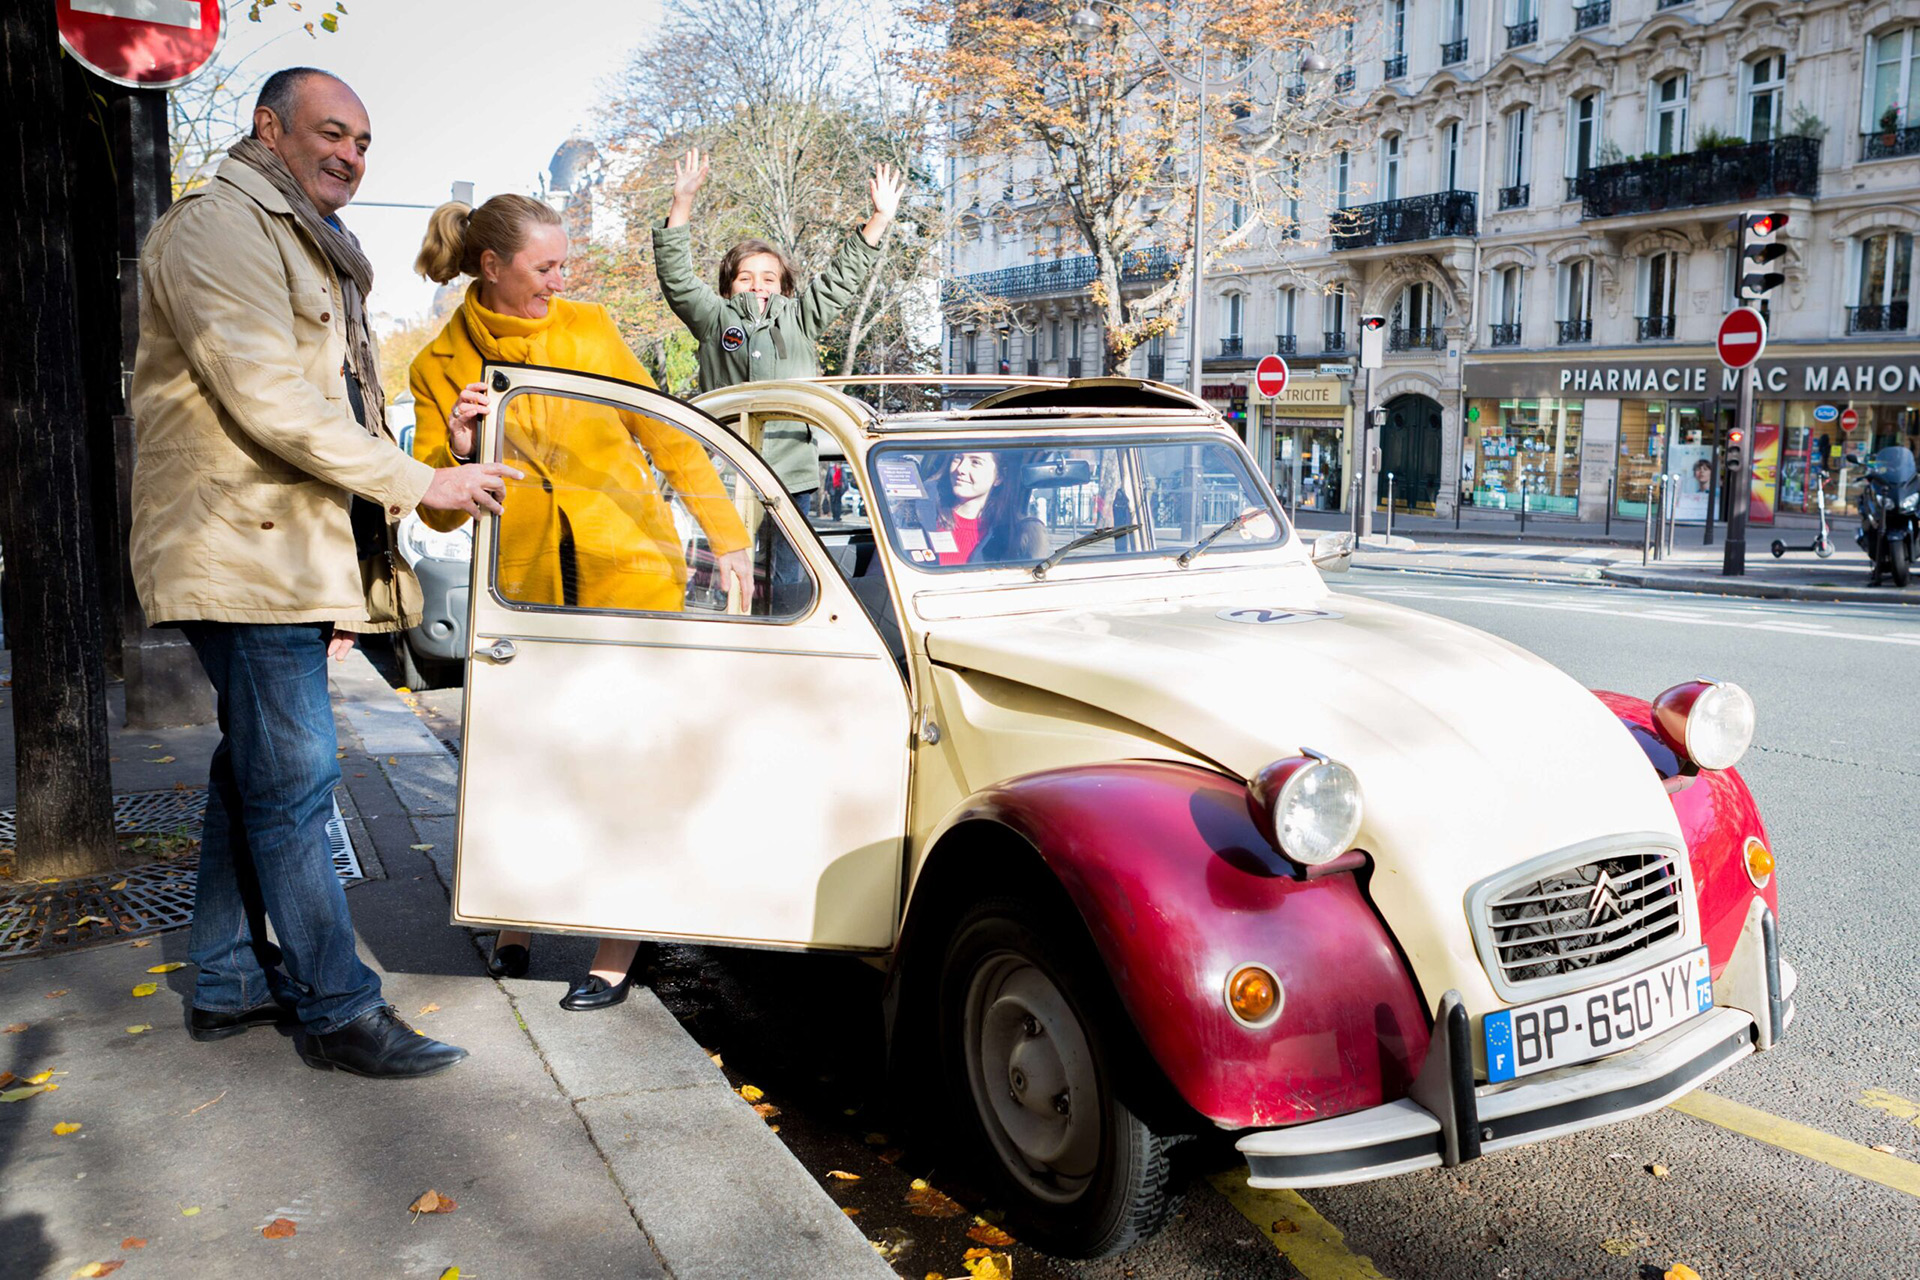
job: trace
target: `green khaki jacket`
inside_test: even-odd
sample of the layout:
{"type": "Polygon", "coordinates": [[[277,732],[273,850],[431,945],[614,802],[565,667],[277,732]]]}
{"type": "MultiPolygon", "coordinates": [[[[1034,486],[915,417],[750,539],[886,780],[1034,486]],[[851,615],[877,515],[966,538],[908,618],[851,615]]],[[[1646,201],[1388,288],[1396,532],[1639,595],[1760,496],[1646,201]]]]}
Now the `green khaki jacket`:
{"type": "MultiPolygon", "coordinates": [[[[763,315],[750,292],[724,297],[697,276],[692,261],[689,227],[667,227],[662,219],[652,230],[655,265],[663,296],[697,341],[700,390],[709,391],[746,382],[818,376],[818,338],[860,291],[879,254],[856,230],[850,234],[827,267],[793,297],[774,296],[763,315]]],[[[798,495],[818,489],[820,483],[818,452],[804,423],[775,421],[766,426],[761,453],[787,490],[798,495]]]]}

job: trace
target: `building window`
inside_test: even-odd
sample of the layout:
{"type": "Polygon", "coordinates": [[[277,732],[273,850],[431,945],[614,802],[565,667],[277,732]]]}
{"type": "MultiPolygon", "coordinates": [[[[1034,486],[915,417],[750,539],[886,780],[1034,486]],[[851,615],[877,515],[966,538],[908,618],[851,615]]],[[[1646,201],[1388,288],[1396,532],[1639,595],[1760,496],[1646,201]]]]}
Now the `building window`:
{"type": "Polygon", "coordinates": [[[1396,299],[1390,318],[1389,345],[1392,350],[1441,349],[1445,308],[1438,303],[1432,285],[1421,281],[1407,286],[1396,299]]]}
{"type": "Polygon", "coordinates": [[[1394,134],[1383,138],[1381,156],[1380,187],[1380,200],[1391,201],[1399,198],[1399,186],[1401,159],[1401,135],[1394,134]]]}
{"type": "Polygon", "coordinates": [[[1343,147],[1336,151],[1334,159],[1334,173],[1336,200],[1336,209],[1346,209],[1350,207],[1350,186],[1351,160],[1349,150],[1343,147]]]}
{"type": "Polygon", "coordinates": [[[1295,240],[1300,238],[1301,183],[1301,159],[1297,156],[1289,158],[1287,184],[1285,194],[1286,226],[1281,229],[1282,239],[1295,240]]]}
{"type": "Polygon", "coordinates": [[[1500,270],[1494,277],[1494,304],[1492,309],[1493,319],[1490,334],[1490,346],[1510,346],[1520,344],[1523,277],[1523,268],[1516,266],[1510,266],[1500,270]]]}
{"type": "Polygon", "coordinates": [[[1583,343],[1591,340],[1592,266],[1587,259],[1575,258],[1561,265],[1560,274],[1558,338],[1561,343],[1583,343]]]}
{"type": "Polygon", "coordinates": [[[1049,345],[1050,359],[1057,362],[1062,358],[1061,339],[1061,326],[1058,320],[1050,322],[1050,341],[1049,345]]]}
{"type": "Polygon", "coordinates": [[[1406,41],[1407,7],[1406,0],[1389,0],[1386,9],[1390,55],[1402,57],[1406,54],[1406,41]]]}
{"type": "Polygon", "coordinates": [[[1688,80],[1685,72],[1675,72],[1656,81],[1649,92],[1652,102],[1650,147],[1658,155],[1669,155],[1682,152],[1687,148],[1688,80]]]}
{"type": "Polygon", "coordinates": [[[1499,202],[1502,208],[1520,207],[1528,203],[1526,189],[1529,183],[1528,168],[1528,155],[1531,114],[1527,107],[1523,106],[1510,111],[1505,118],[1506,139],[1504,167],[1505,181],[1499,202]]]}
{"type": "Polygon", "coordinates": [[[1323,308],[1324,318],[1324,351],[1335,353],[1346,351],[1346,326],[1347,296],[1344,286],[1335,286],[1325,297],[1323,308]]]}
{"type": "Polygon", "coordinates": [[[1277,334],[1283,338],[1293,338],[1296,334],[1297,306],[1297,289],[1290,287],[1279,289],[1277,300],[1277,334]]]}
{"type": "Polygon", "coordinates": [[[1442,191],[1459,190],[1459,178],[1461,125],[1459,121],[1448,122],[1442,132],[1442,191]]]}
{"type": "Polygon", "coordinates": [[[1223,295],[1222,354],[1228,356],[1240,355],[1243,348],[1243,327],[1245,295],[1236,292],[1223,295]]]}
{"type": "Polygon", "coordinates": [[[1744,119],[1747,123],[1747,140],[1752,143],[1767,142],[1779,136],[1785,83],[1785,59],[1783,55],[1768,55],[1749,60],[1743,68],[1743,78],[1746,82],[1744,119]]]}
{"type": "Polygon", "coordinates": [[[1640,341],[1674,338],[1675,308],[1678,289],[1679,257],[1671,252],[1658,252],[1643,258],[1640,265],[1639,297],[1640,309],[1637,337],[1640,341]]]}
{"type": "Polygon", "coordinates": [[[1913,238],[1909,233],[1886,231],[1862,237],[1858,242],[1856,306],[1849,308],[1848,332],[1903,332],[1908,328],[1909,292],[1912,272],[1913,238]]]}
{"type": "Polygon", "coordinates": [[[1230,230],[1239,230],[1245,223],[1245,206],[1243,201],[1237,197],[1230,202],[1229,213],[1230,230]]]}
{"type": "Polygon", "coordinates": [[[1920,92],[1920,27],[1909,26],[1869,37],[1864,89],[1862,132],[1899,129],[1916,120],[1914,108],[1915,94],[1920,92]]]}
{"type": "Polygon", "coordinates": [[[1576,96],[1569,105],[1568,155],[1566,172],[1568,177],[1577,179],[1593,167],[1597,160],[1601,141],[1602,95],[1599,90],[1576,96]]]}

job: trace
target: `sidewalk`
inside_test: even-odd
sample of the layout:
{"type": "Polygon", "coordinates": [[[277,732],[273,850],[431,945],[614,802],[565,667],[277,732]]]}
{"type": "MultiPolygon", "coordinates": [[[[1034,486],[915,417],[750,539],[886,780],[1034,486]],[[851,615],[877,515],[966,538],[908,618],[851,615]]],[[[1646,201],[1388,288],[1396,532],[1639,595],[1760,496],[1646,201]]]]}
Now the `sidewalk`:
{"type": "MultiPolygon", "coordinates": [[[[611,1012],[576,1016],[557,1009],[564,980],[585,966],[592,940],[542,938],[529,978],[500,984],[484,976],[482,938],[447,924],[457,766],[445,749],[358,653],[334,670],[344,785],[338,799],[366,878],[348,889],[364,957],[381,975],[389,1001],[420,1030],[468,1048],[473,1057],[441,1075],[418,1081],[372,1081],[306,1068],[286,1035],[263,1029],[210,1045],[191,1042],[183,1030],[192,966],[149,977],[149,967],[187,959],[185,930],[0,963],[0,1068],[24,1078],[51,1069],[59,1089],[0,1106],[0,1273],[63,1280],[92,1263],[125,1262],[127,1277],[317,1275],[441,1277],[451,1266],[478,1280],[555,1276],[714,1278],[759,1275],[891,1276],[868,1242],[647,990],[611,1012]],[[407,1207],[430,1188],[458,1203],[449,1214],[411,1215],[407,1207]],[[294,1225],[287,1239],[260,1234],[278,1218],[294,1225]],[[141,982],[160,984],[149,998],[131,994],[141,982]]],[[[201,786],[216,734],[206,728],[113,733],[117,791],[201,786]]],[[[0,807],[13,804],[11,716],[0,718],[0,807]]]]}

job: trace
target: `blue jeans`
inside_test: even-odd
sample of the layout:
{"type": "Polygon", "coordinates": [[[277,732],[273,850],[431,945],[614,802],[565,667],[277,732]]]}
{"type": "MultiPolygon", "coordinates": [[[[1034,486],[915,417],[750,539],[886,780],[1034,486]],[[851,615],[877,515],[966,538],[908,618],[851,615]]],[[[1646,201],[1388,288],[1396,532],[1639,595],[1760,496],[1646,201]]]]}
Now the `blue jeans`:
{"type": "Polygon", "coordinates": [[[325,828],[340,775],[327,672],[330,624],[262,625],[199,621],[182,626],[214,688],[222,738],[212,757],[190,945],[191,958],[199,968],[193,1005],[209,1012],[236,1014],[272,1000],[290,1003],[310,1033],[333,1032],[383,1002],[378,978],[358,957],[346,897],[333,866],[325,828]],[[280,944],[276,947],[266,936],[269,919],[280,944]]]}

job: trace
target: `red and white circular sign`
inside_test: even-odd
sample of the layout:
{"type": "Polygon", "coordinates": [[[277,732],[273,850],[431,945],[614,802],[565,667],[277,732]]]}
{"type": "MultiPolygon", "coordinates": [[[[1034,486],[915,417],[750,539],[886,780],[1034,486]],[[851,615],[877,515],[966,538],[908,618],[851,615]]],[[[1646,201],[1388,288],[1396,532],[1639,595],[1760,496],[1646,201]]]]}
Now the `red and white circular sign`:
{"type": "Polygon", "coordinates": [[[226,32],[222,0],[55,0],[60,41],[67,52],[93,73],[114,83],[135,88],[164,89],[181,85],[205,68],[218,50],[226,32]]]}
{"type": "Polygon", "coordinates": [[[1767,337],[1766,323],[1757,310],[1741,307],[1730,312],[1723,320],[1719,328],[1716,343],[1721,362],[1728,368],[1737,369],[1744,368],[1754,363],[1764,351],[1767,337]]]}
{"type": "Polygon", "coordinates": [[[1290,377],[1290,370],[1284,359],[1277,355],[1267,355],[1259,361],[1254,374],[1255,385],[1260,394],[1269,398],[1277,397],[1285,389],[1290,377]]]}
{"type": "Polygon", "coordinates": [[[1851,433],[1858,427],[1859,417],[1855,409],[1849,408],[1840,413],[1838,421],[1842,431],[1851,433]]]}

